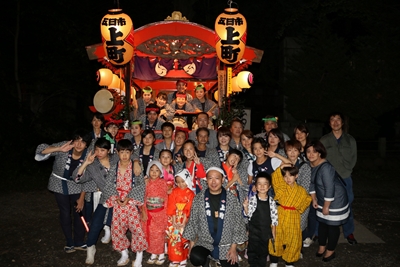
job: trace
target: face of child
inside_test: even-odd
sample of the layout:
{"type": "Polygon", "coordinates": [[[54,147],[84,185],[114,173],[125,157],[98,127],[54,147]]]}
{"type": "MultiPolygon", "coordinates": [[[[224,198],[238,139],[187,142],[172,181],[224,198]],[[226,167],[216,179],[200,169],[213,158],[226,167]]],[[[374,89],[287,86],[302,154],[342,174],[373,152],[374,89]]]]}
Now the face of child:
{"type": "Polygon", "coordinates": [[[219,135],[218,137],[218,141],[221,146],[224,146],[229,145],[230,139],[231,138],[227,135],[219,135]]]}
{"type": "Polygon", "coordinates": [[[231,153],[232,154],[228,154],[226,162],[229,166],[237,166],[238,162],[239,164],[240,158],[237,154],[231,153]]]}
{"type": "Polygon", "coordinates": [[[186,139],[186,136],[184,132],[178,132],[175,134],[175,138],[174,141],[176,146],[182,146],[186,139]]]}
{"type": "Polygon", "coordinates": [[[264,125],[264,130],[265,128],[266,133],[269,133],[270,130],[277,128],[277,123],[273,121],[266,121],[264,125]]]}
{"type": "Polygon", "coordinates": [[[209,139],[208,133],[206,131],[202,130],[198,132],[197,137],[196,137],[199,144],[206,145],[209,139]]]}
{"type": "Polygon", "coordinates": [[[117,125],[113,124],[111,124],[107,126],[106,131],[112,135],[112,137],[115,137],[117,135],[118,131],[118,129],[119,129],[117,125]]]}
{"type": "Polygon", "coordinates": [[[92,122],[91,122],[94,129],[99,129],[101,127],[102,121],[99,119],[95,117],[93,117],[92,122]]]}
{"type": "Polygon", "coordinates": [[[178,107],[183,107],[184,104],[185,106],[186,101],[186,97],[177,97],[176,99],[176,103],[178,107]]]}
{"type": "Polygon", "coordinates": [[[292,162],[296,162],[298,157],[299,157],[300,153],[299,150],[294,147],[289,147],[286,152],[289,160],[292,162]]]}
{"type": "Polygon", "coordinates": [[[172,161],[171,153],[167,152],[162,152],[160,156],[159,160],[162,165],[162,166],[166,168],[167,167],[171,165],[169,164],[171,164],[173,160],[172,161]]]}
{"type": "Polygon", "coordinates": [[[186,189],[187,187],[187,185],[185,181],[181,177],[177,176],[175,179],[176,181],[176,185],[181,189],[186,189]]]}
{"type": "Polygon", "coordinates": [[[168,127],[164,127],[162,130],[162,134],[165,140],[166,139],[171,139],[172,137],[173,132],[172,128],[168,127]]]}
{"type": "Polygon", "coordinates": [[[161,176],[161,171],[157,166],[157,165],[153,164],[155,165],[152,165],[149,171],[149,175],[150,179],[154,180],[157,179],[161,176]]]}
{"type": "Polygon", "coordinates": [[[298,176],[299,175],[292,175],[288,172],[287,171],[284,177],[285,182],[289,185],[292,186],[294,185],[298,176]]]}
{"type": "Polygon", "coordinates": [[[141,134],[141,128],[139,124],[135,124],[131,125],[131,134],[136,137],[137,136],[141,134]]]}
{"type": "Polygon", "coordinates": [[[143,99],[145,103],[147,103],[151,100],[152,94],[150,93],[146,93],[144,92],[142,96],[143,99]]]}
{"type": "Polygon", "coordinates": [[[108,157],[109,150],[105,149],[106,148],[95,147],[95,153],[96,157],[100,160],[104,159],[108,157]]]}
{"type": "Polygon", "coordinates": [[[276,135],[272,134],[271,133],[268,137],[268,141],[269,145],[273,146],[277,146],[279,143],[279,139],[276,135]]]}
{"type": "Polygon", "coordinates": [[[271,186],[269,182],[266,178],[261,177],[257,179],[257,182],[255,186],[256,186],[256,190],[261,194],[267,194],[268,190],[272,187],[271,186]]]}
{"type": "Polygon", "coordinates": [[[119,157],[120,162],[125,163],[129,162],[132,154],[132,151],[126,150],[121,150],[117,152],[117,153],[119,157]]]}
{"type": "Polygon", "coordinates": [[[258,158],[264,157],[265,155],[265,150],[260,143],[254,143],[252,147],[253,154],[258,158]]]}
{"type": "Polygon", "coordinates": [[[146,135],[142,140],[142,141],[145,146],[149,146],[153,145],[153,144],[155,140],[152,134],[150,134],[150,133],[146,135]]]}
{"type": "Polygon", "coordinates": [[[196,152],[195,153],[195,149],[194,147],[191,143],[187,143],[183,148],[183,153],[186,158],[190,160],[192,160],[193,159],[196,152]]]}
{"type": "Polygon", "coordinates": [[[241,137],[241,143],[244,148],[248,151],[250,152],[251,150],[251,143],[253,139],[254,138],[249,138],[246,136],[242,134],[241,137]]]}
{"type": "Polygon", "coordinates": [[[166,99],[165,101],[162,97],[158,97],[156,100],[158,106],[160,107],[164,107],[166,103],[166,99]]]}
{"type": "Polygon", "coordinates": [[[204,90],[202,89],[198,89],[195,91],[196,97],[196,98],[201,99],[203,99],[205,94],[204,90]]]}

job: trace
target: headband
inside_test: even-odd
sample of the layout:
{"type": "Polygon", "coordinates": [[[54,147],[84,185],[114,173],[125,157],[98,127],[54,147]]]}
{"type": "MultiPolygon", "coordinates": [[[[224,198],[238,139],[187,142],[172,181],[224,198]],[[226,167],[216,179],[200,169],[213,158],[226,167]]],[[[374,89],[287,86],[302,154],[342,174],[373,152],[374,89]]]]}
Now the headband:
{"type": "Polygon", "coordinates": [[[145,109],[146,114],[147,114],[152,111],[156,112],[158,115],[160,112],[160,108],[155,104],[152,104],[148,105],[145,109]]]}
{"type": "Polygon", "coordinates": [[[181,98],[186,98],[186,94],[178,93],[176,94],[176,98],[180,97],[181,98]]]}
{"type": "Polygon", "coordinates": [[[195,91],[198,90],[205,90],[205,88],[203,84],[200,84],[196,86],[195,91]]]}
{"type": "Polygon", "coordinates": [[[114,124],[118,126],[122,123],[124,122],[121,120],[116,120],[110,119],[105,123],[105,127],[107,127],[111,124],[114,124]]]}
{"type": "Polygon", "coordinates": [[[261,120],[265,122],[270,121],[277,122],[278,121],[278,117],[272,117],[268,118],[264,118],[261,120]]]}
{"type": "Polygon", "coordinates": [[[206,174],[207,174],[211,171],[213,170],[218,172],[222,174],[223,177],[225,177],[225,173],[224,172],[221,168],[217,167],[209,167],[211,168],[207,169],[206,174]]]}
{"type": "Polygon", "coordinates": [[[153,91],[151,87],[149,86],[144,87],[142,90],[144,93],[152,93],[153,91]]]}
{"type": "Polygon", "coordinates": [[[184,83],[186,87],[187,83],[187,81],[182,79],[178,79],[180,80],[177,80],[176,85],[180,82],[184,83]]]}
{"type": "Polygon", "coordinates": [[[136,121],[132,121],[131,124],[132,125],[141,125],[142,123],[142,121],[138,120],[134,120],[136,121]]]}
{"type": "Polygon", "coordinates": [[[181,131],[185,133],[186,139],[188,139],[188,136],[189,130],[190,129],[181,127],[177,126],[179,127],[175,127],[175,134],[177,131],[181,131]]]}

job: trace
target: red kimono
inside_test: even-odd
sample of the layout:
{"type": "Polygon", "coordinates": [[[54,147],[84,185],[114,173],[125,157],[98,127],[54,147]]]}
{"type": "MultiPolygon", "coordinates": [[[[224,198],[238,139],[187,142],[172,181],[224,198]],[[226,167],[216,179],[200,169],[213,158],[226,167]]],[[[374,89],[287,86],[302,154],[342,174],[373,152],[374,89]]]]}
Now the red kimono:
{"type": "Polygon", "coordinates": [[[168,201],[167,186],[165,179],[159,178],[155,180],[151,179],[150,178],[147,184],[144,199],[145,203],[144,208],[147,214],[147,221],[144,222],[144,229],[146,234],[146,238],[148,242],[148,247],[147,252],[154,254],[164,254],[165,238],[165,230],[167,226],[167,205],[168,201]]]}
{"type": "Polygon", "coordinates": [[[186,224],[189,217],[193,199],[195,195],[189,188],[183,189],[176,187],[169,196],[168,203],[167,213],[168,217],[168,226],[167,230],[168,240],[168,257],[171,262],[180,262],[187,259],[189,249],[188,245],[185,249],[185,245],[188,241],[182,237],[183,227],[179,229],[175,229],[172,223],[172,216],[175,215],[176,217],[176,222],[182,223],[186,216],[186,224]]]}

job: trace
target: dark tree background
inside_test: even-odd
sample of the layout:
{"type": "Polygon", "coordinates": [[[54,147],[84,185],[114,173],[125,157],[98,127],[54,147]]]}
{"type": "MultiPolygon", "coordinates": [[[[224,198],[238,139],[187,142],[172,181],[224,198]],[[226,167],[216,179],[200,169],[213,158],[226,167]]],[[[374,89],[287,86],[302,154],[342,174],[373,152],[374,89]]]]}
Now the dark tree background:
{"type": "MultiPolygon", "coordinates": [[[[251,89],[239,95],[252,110],[252,131],[259,132],[262,127],[261,118],[267,114],[283,115],[283,106],[297,120],[312,120],[323,121],[330,110],[341,110],[349,115],[352,123],[351,132],[358,138],[375,138],[380,126],[392,125],[398,119],[399,93],[398,87],[399,53],[399,3],[394,0],[275,0],[269,1],[261,0],[243,1],[237,0],[239,11],[246,17],[248,24],[248,45],[264,51],[263,62],[253,64],[249,69],[255,76],[255,83],[251,89]],[[283,66],[285,50],[282,44],[288,37],[295,39],[299,48],[296,54],[284,60],[289,63],[284,73],[283,66]]],[[[100,63],[88,59],[85,46],[101,42],[99,21],[116,2],[112,0],[95,0],[79,1],[75,0],[41,1],[13,0],[4,5],[1,28],[2,36],[0,55],[2,62],[0,73],[2,93],[1,109],[3,129],[0,133],[2,162],[10,167],[6,177],[32,176],[37,171],[33,160],[34,150],[38,143],[64,140],[77,127],[90,128],[90,113],[88,107],[99,87],[96,82],[96,70],[101,67],[100,63]]],[[[120,6],[133,20],[135,28],[154,22],[163,20],[175,10],[181,11],[189,20],[213,29],[215,19],[227,5],[226,1],[205,0],[145,1],[119,0],[120,6]]]]}

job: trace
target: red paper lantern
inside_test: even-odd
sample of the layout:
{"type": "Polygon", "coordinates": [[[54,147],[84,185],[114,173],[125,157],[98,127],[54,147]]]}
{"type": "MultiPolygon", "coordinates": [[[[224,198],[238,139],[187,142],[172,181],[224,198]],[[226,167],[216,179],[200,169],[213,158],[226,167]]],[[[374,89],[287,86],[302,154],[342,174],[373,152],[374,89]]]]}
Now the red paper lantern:
{"type": "Polygon", "coordinates": [[[127,63],[132,59],[134,50],[133,35],[133,24],[131,19],[127,14],[122,13],[122,9],[111,9],[109,13],[102,18],[100,25],[103,42],[103,46],[105,50],[105,53],[110,61],[115,65],[123,65],[127,63]]]}
{"type": "Polygon", "coordinates": [[[247,23],[245,17],[239,13],[237,8],[226,8],[225,11],[218,16],[215,22],[216,44],[216,52],[218,57],[223,63],[228,64],[234,64],[240,61],[245,51],[245,47],[247,35],[247,23]]]}

